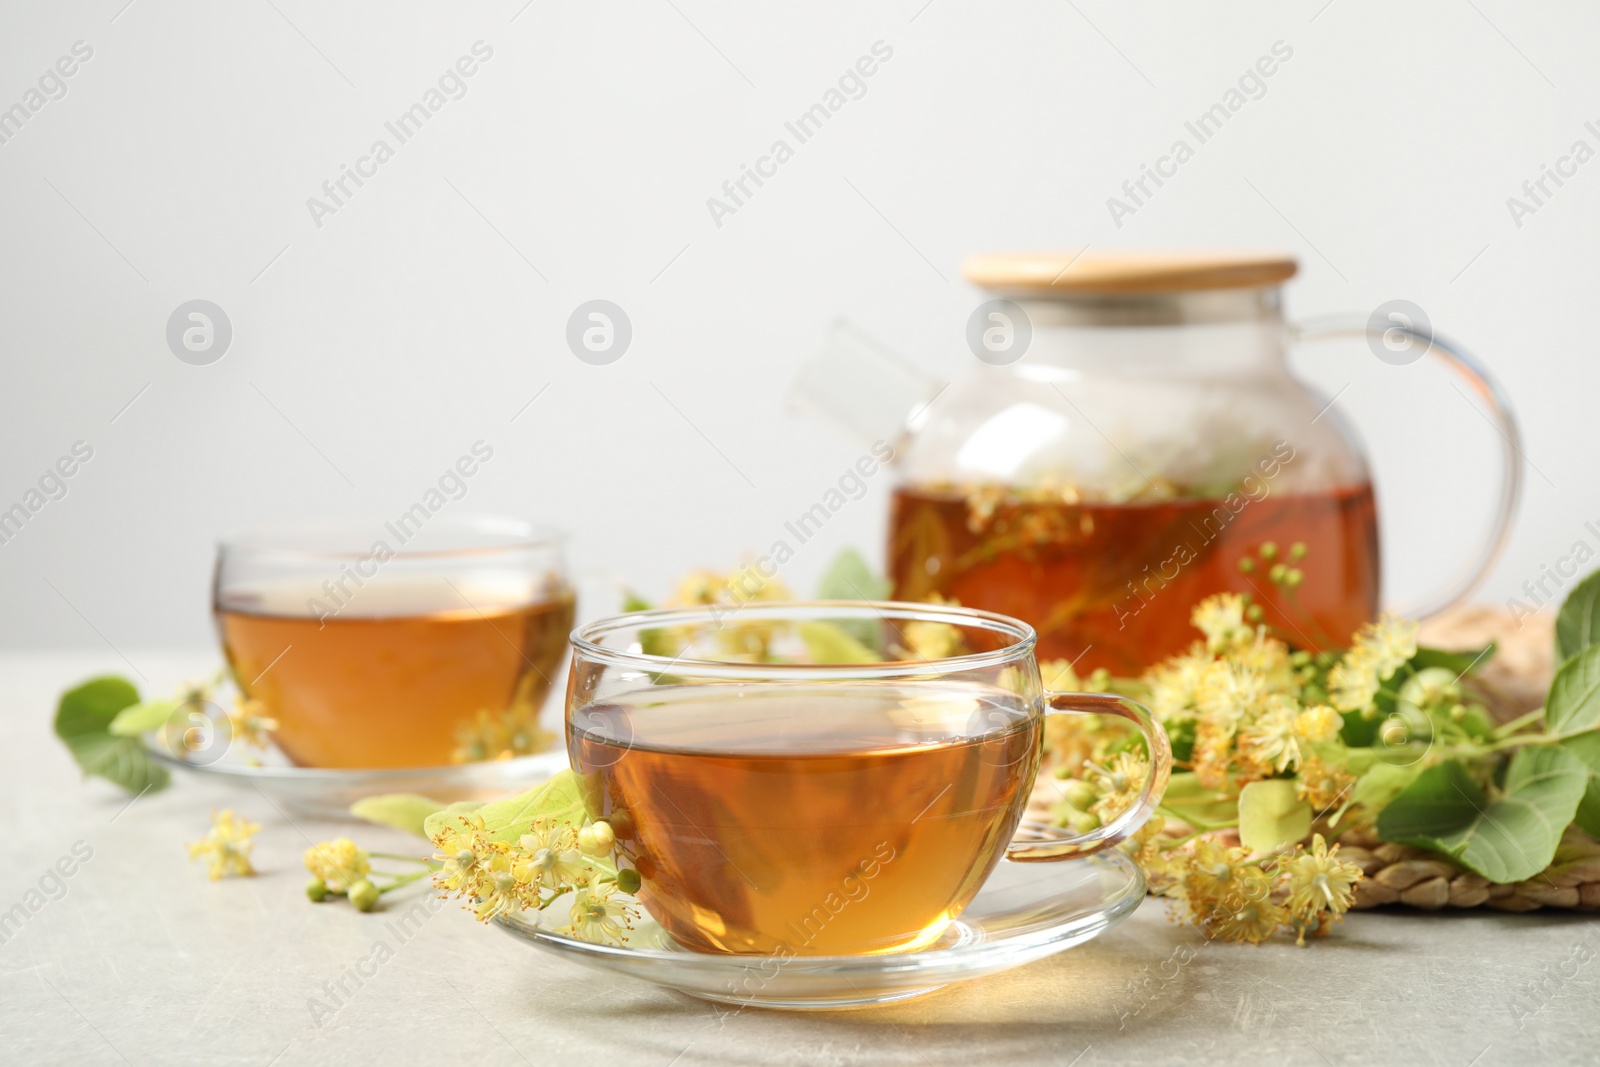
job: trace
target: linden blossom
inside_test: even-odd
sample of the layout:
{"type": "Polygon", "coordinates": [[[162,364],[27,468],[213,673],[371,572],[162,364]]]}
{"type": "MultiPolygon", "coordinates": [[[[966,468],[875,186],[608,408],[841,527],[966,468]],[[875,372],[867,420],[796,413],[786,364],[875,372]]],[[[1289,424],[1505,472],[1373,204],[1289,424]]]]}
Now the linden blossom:
{"type": "MultiPolygon", "coordinates": [[[[480,61],[486,62],[495,55],[492,47],[480,39],[471,46],[472,56],[463,55],[438,78],[437,86],[426,89],[419,103],[414,103],[394,120],[384,124],[399,146],[407,143],[422,129],[423,125],[449,101],[462,99],[469,92],[466,80],[477,73],[480,61]]],[[[354,195],[350,182],[359,190],[370,179],[376,176],[379,168],[395,156],[397,150],[381,137],[372,143],[367,154],[358,158],[353,166],[342,163],[340,176],[323,182],[322,190],[327,199],[308,198],[306,203],[315,227],[321,229],[324,217],[336,214],[354,195]]]]}

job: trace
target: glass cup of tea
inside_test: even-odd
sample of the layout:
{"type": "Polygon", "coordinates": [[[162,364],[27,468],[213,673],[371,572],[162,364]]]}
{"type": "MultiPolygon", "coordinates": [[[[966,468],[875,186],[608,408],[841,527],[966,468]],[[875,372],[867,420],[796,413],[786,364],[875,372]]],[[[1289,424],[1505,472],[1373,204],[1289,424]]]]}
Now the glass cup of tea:
{"type": "Polygon", "coordinates": [[[568,755],[585,784],[591,816],[610,822],[621,850],[644,877],[639,900],[670,936],[693,951],[779,955],[862,955],[913,950],[938,943],[1001,859],[1042,860],[1084,856],[1126,838],[1145,822],[1164,790],[1172,764],[1168,739],[1145,707],[1118,695],[1051,692],[1042,687],[1031,626],[1006,616],[952,606],[881,602],[748,603],[641,612],[592,622],[573,633],[566,722],[568,755]],[[1045,716],[1056,712],[1126,718],[1142,733],[1150,769],[1129,809],[1087,833],[1032,841],[1016,838],[1040,766],[1045,716]]]}
{"type": "Polygon", "coordinates": [[[294,764],[320,768],[430,767],[537,752],[550,738],[539,731],[537,717],[565,649],[576,606],[560,535],[510,518],[443,515],[392,521],[311,521],[226,537],[219,546],[213,592],[214,611],[225,655],[243,695],[258,700],[277,725],[272,740],[294,764]]]}

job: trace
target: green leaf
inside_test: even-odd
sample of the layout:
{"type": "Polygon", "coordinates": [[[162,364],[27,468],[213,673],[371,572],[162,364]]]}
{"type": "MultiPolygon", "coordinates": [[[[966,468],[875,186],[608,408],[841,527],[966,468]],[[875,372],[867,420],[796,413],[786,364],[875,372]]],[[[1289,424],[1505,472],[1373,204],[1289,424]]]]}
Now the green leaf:
{"type": "MultiPolygon", "coordinates": [[[[827,600],[887,600],[891,594],[893,586],[889,579],[877,576],[865,559],[855,549],[845,549],[836,556],[820,580],[817,591],[817,598],[827,600]]],[[[876,620],[866,619],[839,620],[836,625],[847,632],[864,647],[878,649],[882,647],[881,626],[876,620]]]]}
{"type": "Polygon", "coordinates": [[[846,548],[836,556],[820,580],[817,590],[817,598],[827,600],[886,600],[891,593],[892,583],[887,579],[876,575],[863,556],[855,550],[846,548]]]}
{"type": "Polygon", "coordinates": [[[1563,662],[1600,641],[1600,571],[1596,571],[1575,586],[1563,602],[1557,617],[1555,629],[1557,662],[1563,662]]]}
{"type": "Polygon", "coordinates": [[[1478,669],[1493,659],[1498,645],[1492,642],[1478,651],[1465,651],[1457,652],[1425,647],[1420,647],[1408,662],[1413,669],[1418,671],[1429,668],[1444,668],[1459,676],[1470,670],[1478,669]]]}
{"type": "Polygon", "coordinates": [[[1377,762],[1359,777],[1352,791],[1350,799],[1352,804],[1360,805],[1372,811],[1383,809],[1402,793],[1426,768],[1420,761],[1407,764],[1390,764],[1377,762]]]}
{"type": "Polygon", "coordinates": [[[1239,833],[1241,844],[1252,853],[1265,853],[1300,842],[1310,833],[1313,813],[1309,805],[1296,795],[1296,782],[1291,779],[1272,779],[1250,783],[1241,790],[1239,801],[1239,833]]]}
{"type": "Polygon", "coordinates": [[[1500,795],[1489,797],[1459,761],[1448,761],[1427,769],[1380,813],[1377,824],[1378,836],[1387,841],[1420,846],[1450,855],[1471,870],[1497,883],[1515,882],[1534,876],[1551,862],[1565,827],[1571,823],[1588,784],[1584,761],[1561,748],[1524,748],[1512,755],[1500,795]]]}
{"type": "Polygon", "coordinates": [[[799,633],[808,650],[812,664],[861,664],[882,662],[880,655],[864,645],[839,625],[813,621],[799,623],[799,633]]]}
{"type": "Polygon", "coordinates": [[[1600,780],[1591,775],[1588,779],[1587,787],[1574,815],[1574,823],[1591,836],[1600,837],[1600,780]]]}
{"type": "Polygon", "coordinates": [[[120,677],[107,676],[90,680],[63,694],[58,705],[54,726],[57,735],[67,747],[85,774],[104,778],[133,793],[164,788],[171,778],[167,771],[151,761],[141,741],[135,737],[115,737],[108,730],[122,709],[138,703],[140,694],[132,683],[120,677]]]}
{"type": "Polygon", "coordinates": [[[109,732],[116,736],[134,736],[159,729],[167,723],[179,706],[177,701],[169,699],[137,703],[121,710],[109,725],[109,732]]]}
{"type": "Polygon", "coordinates": [[[1584,763],[1587,773],[1587,787],[1574,818],[1578,826],[1592,836],[1600,837],[1600,731],[1591,731],[1563,741],[1559,747],[1575,756],[1584,763]]]}
{"type": "Polygon", "coordinates": [[[359,800],[349,807],[351,814],[369,822],[394,828],[427,838],[424,828],[426,818],[447,808],[443,803],[418,794],[399,793],[374,796],[359,800]]]}
{"type": "Polygon", "coordinates": [[[1548,731],[1560,735],[1574,735],[1600,727],[1600,646],[1591,646],[1576,653],[1562,664],[1555,675],[1546,699],[1546,723],[1548,731]]]}
{"type": "Polygon", "coordinates": [[[582,826],[586,818],[586,810],[580,778],[569,770],[563,770],[541,785],[513,797],[470,807],[456,804],[427,816],[424,821],[424,834],[432,840],[453,816],[469,810],[481,818],[490,837],[499,841],[516,842],[527,832],[536,818],[568,822],[574,826],[582,826]]]}

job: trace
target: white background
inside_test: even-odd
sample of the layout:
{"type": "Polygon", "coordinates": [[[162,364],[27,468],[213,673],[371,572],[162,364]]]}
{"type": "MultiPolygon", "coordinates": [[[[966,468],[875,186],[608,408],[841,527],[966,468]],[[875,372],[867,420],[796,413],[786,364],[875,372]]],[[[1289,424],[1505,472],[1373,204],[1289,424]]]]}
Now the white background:
{"type": "MultiPolygon", "coordinates": [[[[428,4],[94,2],[8,5],[0,13],[0,107],[9,107],[79,39],[94,56],[0,153],[0,510],[17,501],[77,439],[95,456],[0,553],[0,644],[116,648],[208,643],[207,587],[215,537],[237,527],[301,515],[399,513],[479,438],[496,450],[455,510],[511,512],[567,528],[577,569],[662,595],[680,572],[762,551],[855,460],[858,444],[786,410],[786,384],[841,314],[936,375],[965,370],[964,321],[981,296],[958,278],[966,253],[1015,247],[1234,246],[1291,248],[1304,264],[1288,303],[1297,318],[1409,298],[1481,353],[1521,408],[1528,488],[1512,548],[1483,594],[1501,602],[1600,521],[1592,409],[1600,370],[1590,348],[1600,161],[1589,164],[1519,229],[1505,200],[1568,150],[1600,108],[1593,49],[1600,13],[1587,5],[1499,0],[1212,3],[710,2],[428,4]],[[1281,39],[1294,55],[1237,117],[1119,230],[1105,203],[1281,39]],[[453,100],[320,230],[305,205],[480,38],[495,52],[453,100]],[[894,57],[745,207],[716,227],[705,203],[881,39],[894,57]],[[590,367],[566,350],[564,324],[577,304],[598,296],[627,309],[635,339],[619,363],[590,367]],[[172,356],[163,333],[174,307],[197,297],[227,309],[235,339],[219,363],[191,367],[172,356]]],[[[1357,423],[1376,458],[1391,597],[1414,596],[1468,550],[1492,496],[1497,438],[1429,363],[1391,368],[1356,344],[1303,355],[1297,363],[1357,423]]],[[[889,479],[881,476],[788,565],[782,577],[803,594],[837,548],[857,544],[879,560],[889,479]]]]}

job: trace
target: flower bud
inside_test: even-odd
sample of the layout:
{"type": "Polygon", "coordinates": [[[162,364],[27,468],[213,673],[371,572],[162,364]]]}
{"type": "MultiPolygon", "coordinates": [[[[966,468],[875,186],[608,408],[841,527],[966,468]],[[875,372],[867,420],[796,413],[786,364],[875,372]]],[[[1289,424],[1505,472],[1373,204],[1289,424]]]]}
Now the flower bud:
{"type": "Polygon", "coordinates": [[[1251,558],[1247,556],[1240,559],[1237,566],[1240,572],[1245,573],[1250,573],[1254,571],[1256,567],[1255,561],[1251,558]]]}
{"type": "Polygon", "coordinates": [[[1403,744],[1407,741],[1407,730],[1402,722],[1391,720],[1384,725],[1380,733],[1381,740],[1384,744],[1392,746],[1403,744]]]}
{"type": "Polygon", "coordinates": [[[597,821],[579,831],[578,842],[579,851],[590,857],[602,857],[610,854],[615,845],[616,837],[610,825],[603,821],[597,821]]]}
{"type": "Polygon", "coordinates": [[[1282,563],[1275,563],[1269,570],[1268,575],[1270,580],[1275,584],[1284,582],[1289,569],[1282,563]]]}
{"type": "Polygon", "coordinates": [[[1304,578],[1304,574],[1302,570],[1298,568],[1289,568],[1284,575],[1284,584],[1291,589],[1299,587],[1303,582],[1304,578]]]}
{"type": "Polygon", "coordinates": [[[325,882],[319,878],[314,878],[307,885],[305,891],[309,900],[313,902],[322,902],[329,894],[329,890],[325,882]]]}
{"type": "Polygon", "coordinates": [[[1289,553],[1290,560],[1298,561],[1304,558],[1308,551],[1307,545],[1303,542],[1295,542],[1290,546],[1289,553]]]}
{"type": "Polygon", "coordinates": [[[1063,789],[1064,798],[1075,808],[1082,810],[1087,810],[1098,799],[1096,790],[1085,781],[1074,780],[1067,783],[1063,789]]]}
{"type": "Polygon", "coordinates": [[[615,883],[620,891],[631,894],[638,892],[642,884],[642,878],[637,870],[630,868],[623,868],[618,870],[615,883]]]}
{"type": "Polygon", "coordinates": [[[1262,559],[1270,561],[1277,556],[1278,550],[1276,543],[1272,541],[1266,541],[1261,544],[1258,549],[1258,553],[1262,559]]]}
{"type": "Polygon", "coordinates": [[[359,911],[366,912],[371,910],[378,903],[380,896],[380,890],[370,880],[362,879],[351,886],[348,893],[349,900],[359,911]]]}

